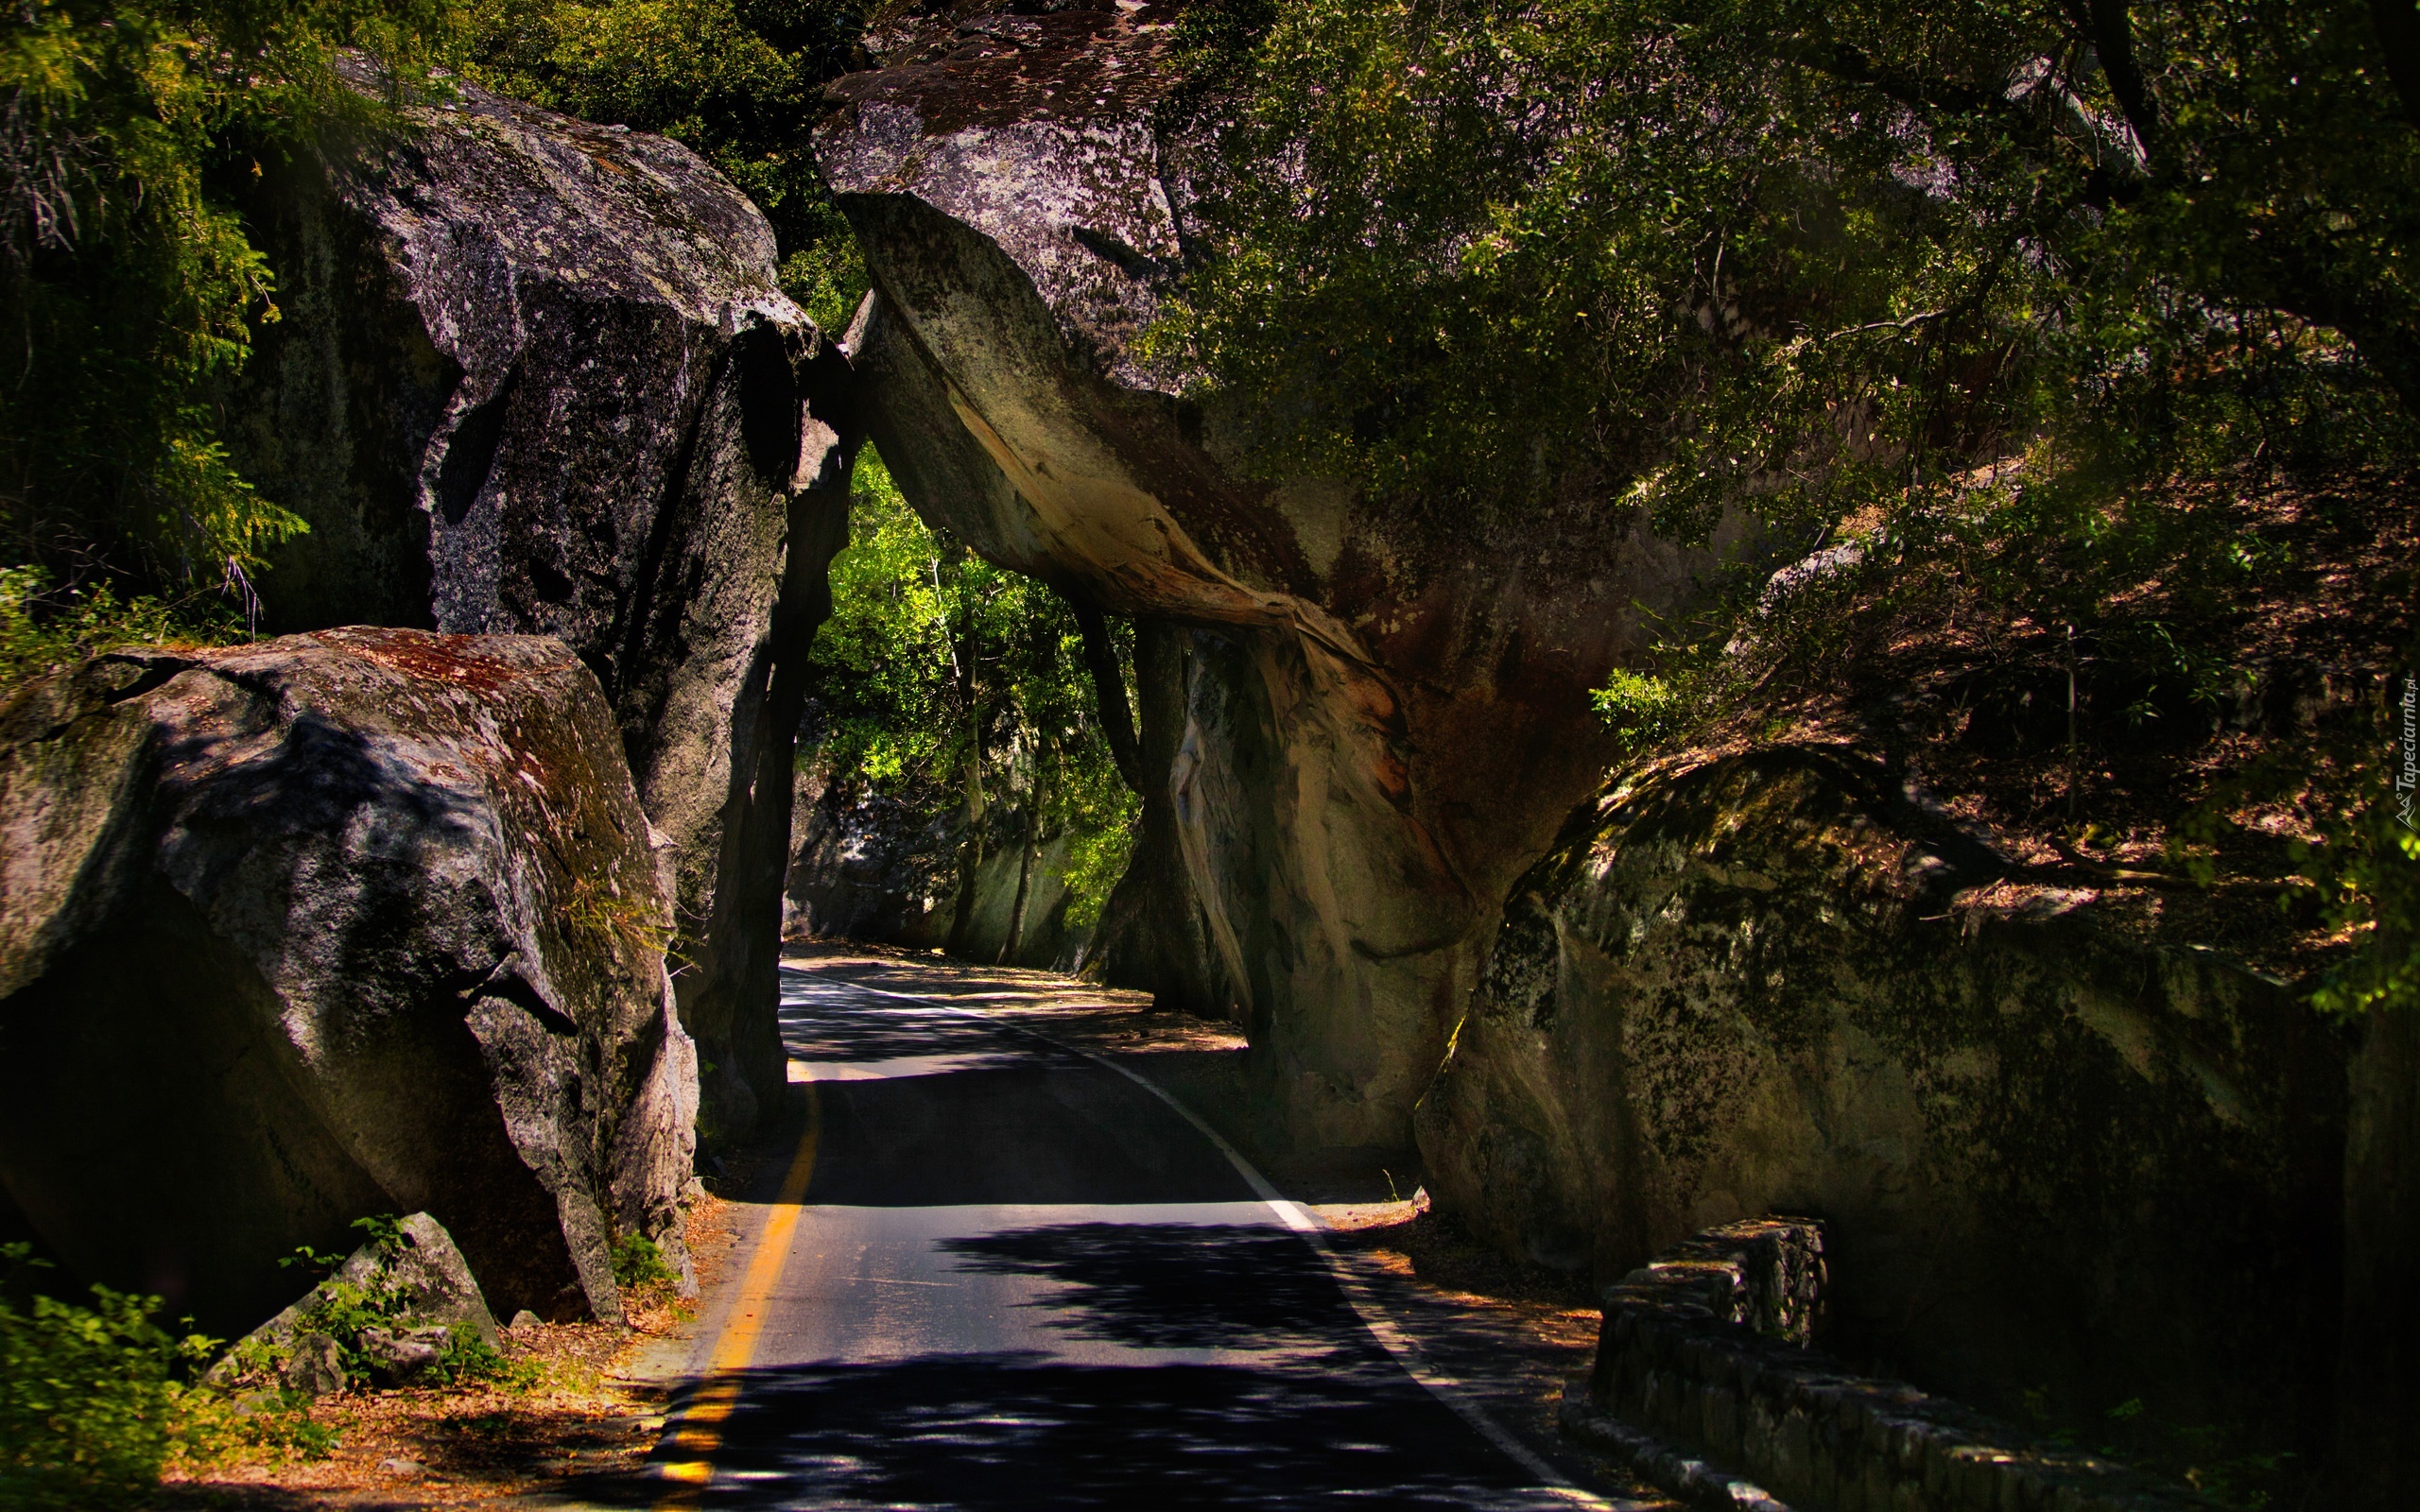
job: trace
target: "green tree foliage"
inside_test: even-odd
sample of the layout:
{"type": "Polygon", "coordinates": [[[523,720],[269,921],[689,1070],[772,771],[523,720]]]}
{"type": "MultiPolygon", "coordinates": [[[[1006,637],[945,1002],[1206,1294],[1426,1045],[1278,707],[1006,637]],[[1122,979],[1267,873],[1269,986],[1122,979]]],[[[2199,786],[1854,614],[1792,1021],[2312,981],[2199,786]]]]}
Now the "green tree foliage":
{"type": "Polygon", "coordinates": [[[373,120],[378,108],[338,78],[337,49],[364,48],[399,80],[424,77],[453,31],[449,0],[27,0],[0,20],[0,558],[48,568],[61,592],[109,572],[155,584],[239,581],[262,547],[303,528],[298,517],[259,495],[230,465],[217,435],[210,389],[243,362],[253,321],[274,318],[273,276],[222,191],[270,153],[373,120]]]}
{"type": "Polygon", "coordinates": [[[508,0],[477,12],[473,70],[501,93],[591,120],[657,132],[678,139],[712,163],[757,203],[776,230],[784,286],[826,330],[843,330],[867,285],[856,246],[814,164],[808,134],[824,113],[821,87],[840,73],[865,64],[857,42],[863,24],[859,7],[843,0],[508,0]]]}
{"type": "Polygon", "coordinates": [[[992,565],[923,523],[906,505],[876,453],[859,453],[850,544],[832,563],[833,614],[819,633],[812,660],[821,728],[799,760],[821,763],[847,796],[878,794],[900,800],[925,822],[954,818],[998,847],[1068,837],[1069,923],[1088,928],[1122,872],[1137,809],[1101,733],[1077,623],[1063,601],[1042,583],[992,565]]]}
{"type": "Polygon", "coordinates": [[[1219,386],[1262,402],[1275,459],[1406,489],[1515,498],[1577,473],[1633,492],[1669,529],[1703,538],[1722,502],[1754,493],[1768,514],[1819,524],[2051,436],[2062,464],[2135,479],[2178,467],[2407,445],[2416,402],[2411,256],[2420,235],[2420,149],[2364,7],[2342,0],[2245,0],[2129,7],[2118,0],[1934,0],[1913,7],[1784,0],[1397,0],[1376,6],[1306,0],[1272,10],[1248,56],[1233,5],[1187,18],[1197,70],[1248,80],[1222,141],[1233,170],[1212,213],[1225,243],[1157,340],[1219,386]]]}

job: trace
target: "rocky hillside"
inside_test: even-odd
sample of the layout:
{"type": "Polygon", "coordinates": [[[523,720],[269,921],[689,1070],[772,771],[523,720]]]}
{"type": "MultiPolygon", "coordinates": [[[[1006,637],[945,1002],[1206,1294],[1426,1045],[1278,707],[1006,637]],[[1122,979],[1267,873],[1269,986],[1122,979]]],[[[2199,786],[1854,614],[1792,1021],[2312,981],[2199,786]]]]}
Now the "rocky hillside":
{"type": "Polygon", "coordinates": [[[1159,365],[1140,334],[1209,249],[1201,189],[1220,169],[1167,104],[1173,7],[932,17],[876,34],[879,68],[843,79],[818,146],[876,286],[854,345],[872,433],[914,507],[990,557],[1136,618],[1145,775],[1141,850],[1103,930],[1113,953],[1136,939],[1161,998],[1243,1020],[1261,1113],[1297,1144],[1400,1144],[1415,1125],[1442,1208],[1529,1261],[1610,1281],[1694,1228],[1781,1209],[1834,1222],[1844,1343],[2013,1409],[2157,1411],[2165,1421],[2290,1418],[2272,1441],[2309,1455],[2397,1370],[2379,1302],[2394,1263],[2395,1109],[2391,1033],[2330,1023],[2308,1001],[2371,937],[2332,912],[2327,855],[2280,881],[2342,833],[2330,785],[2368,772],[2345,754],[2408,644],[2410,535],[2390,479],[2289,488],[2258,458],[2189,498],[2150,493],[2068,533],[2054,484],[2000,469],[1940,490],[1940,511],[1833,523],[1825,550],[1749,598],[1738,633],[1687,648],[1717,559],[1755,539],[1734,514],[1699,551],[1660,540],[1582,471],[1516,512],[1282,472],[1250,406],[1159,365]],[[1627,666],[1614,711],[1620,740],[1593,715],[1588,691],[1627,666]]]}

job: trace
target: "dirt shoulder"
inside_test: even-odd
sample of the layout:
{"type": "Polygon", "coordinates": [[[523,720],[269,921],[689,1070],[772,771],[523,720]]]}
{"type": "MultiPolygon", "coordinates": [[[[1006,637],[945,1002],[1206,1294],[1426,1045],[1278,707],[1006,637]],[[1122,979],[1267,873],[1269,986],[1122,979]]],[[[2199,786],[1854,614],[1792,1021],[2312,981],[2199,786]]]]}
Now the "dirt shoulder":
{"type": "MultiPolygon", "coordinates": [[[[639,1477],[659,1435],[671,1383],[642,1365],[646,1354],[680,1341],[692,1327],[697,1305],[659,1286],[633,1294],[625,1325],[533,1323],[505,1332],[509,1380],[440,1387],[343,1392],[312,1402],[277,1426],[278,1447],[234,1442],[215,1457],[173,1465],[151,1505],[160,1508],[369,1509],[476,1506],[564,1506],[639,1477]]],[[[687,1207],[686,1236],[702,1291],[726,1279],[740,1228],[738,1205],[700,1193],[687,1207]]]]}

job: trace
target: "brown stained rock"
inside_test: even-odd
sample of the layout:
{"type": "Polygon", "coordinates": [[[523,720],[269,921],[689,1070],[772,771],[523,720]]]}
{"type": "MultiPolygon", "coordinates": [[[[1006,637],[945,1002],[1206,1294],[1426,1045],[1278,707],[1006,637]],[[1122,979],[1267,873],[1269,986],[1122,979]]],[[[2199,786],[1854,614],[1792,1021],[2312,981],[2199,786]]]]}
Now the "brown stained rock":
{"type": "Polygon", "coordinates": [[[121,652],[19,691],[0,713],[0,1177],[47,1242],[77,1270],[123,1288],[159,1293],[226,1332],[252,1325],[293,1295],[276,1262],[299,1246],[341,1248],[355,1216],[424,1210],[445,1226],[493,1305],[561,1317],[619,1314],[607,1245],[614,1231],[642,1230],[676,1246],[696,1109],[696,1052],[674,1014],[661,950],[671,913],[609,711],[593,674],[557,640],[353,627],[224,649],[121,652]]]}
{"type": "Polygon", "coordinates": [[[360,622],[560,637],[599,677],[647,816],[661,833],[682,935],[681,1013],[704,1050],[709,1128],[742,1136],[782,1084],[773,976],[803,659],[825,608],[822,572],[845,527],[849,458],[855,443],[846,361],[776,286],[771,231],[745,196],[685,147],[660,137],[579,122],[460,85],[453,102],[409,112],[407,135],[332,163],[310,158],[272,168],[246,208],[277,273],[279,310],[226,405],[235,460],[267,496],[308,519],[312,530],[277,549],[259,584],[269,627],[289,631],[360,622]]]}
{"type": "Polygon", "coordinates": [[[1080,590],[1113,610],[1180,626],[1168,720],[1155,722],[1148,685],[1142,743],[1167,755],[1149,767],[1143,866],[1167,866],[1192,896],[1158,908],[1163,997],[1231,1012],[1251,1026],[1257,1099],[1283,1132],[1303,1143],[1403,1145],[1414,1104],[1443,1055],[1507,886],[1544,849],[1611,755],[1586,692],[1647,639],[1644,615],[1680,606],[1709,558],[1655,540],[1595,481],[1521,510],[1367,496],[1353,479],[1259,477],[1249,412],[1180,398],[1184,375],[1149,369],[1132,349],[1201,231],[1189,220],[1201,154],[1154,119],[1171,7],[1151,5],[1022,17],[975,6],[875,37],[885,67],[833,86],[843,107],[819,132],[818,155],[859,236],[878,294],[850,342],[871,433],[912,506],[996,561],[1080,590]],[[1164,800],[1168,845],[1152,839],[1164,800]]]}

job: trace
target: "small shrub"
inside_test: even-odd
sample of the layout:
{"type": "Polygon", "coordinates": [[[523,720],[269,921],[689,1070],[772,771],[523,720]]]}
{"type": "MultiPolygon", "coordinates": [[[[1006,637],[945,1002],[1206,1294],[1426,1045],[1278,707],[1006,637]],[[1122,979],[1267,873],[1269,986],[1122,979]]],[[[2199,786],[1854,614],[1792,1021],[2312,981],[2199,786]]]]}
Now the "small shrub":
{"type": "Polygon", "coordinates": [[[327,1459],[340,1436],[335,1427],[313,1418],[310,1397],[290,1389],[251,1392],[240,1403],[226,1393],[204,1386],[184,1387],[179,1394],[176,1430],[169,1459],[191,1466],[208,1465],[243,1451],[255,1451],[272,1462],[327,1459]]]}
{"type": "Polygon", "coordinates": [[[173,605],[147,595],[121,602],[106,582],[72,592],[53,591],[47,572],[36,566],[0,567],[0,688],[72,666],[90,657],[132,644],[217,643],[240,636],[242,626],[230,624],[225,612],[195,608],[199,599],[173,605]]]}
{"type": "Polygon", "coordinates": [[[32,1292],[32,1271],[46,1263],[33,1259],[28,1245],[0,1246],[0,1510],[14,1512],[102,1508],[130,1504],[155,1484],[162,1467],[187,1428],[185,1376],[210,1357],[217,1343],[197,1334],[173,1335],[153,1321],[160,1298],[128,1296],[95,1285],[88,1307],[32,1292]]]}
{"type": "Polygon", "coordinates": [[[537,1361],[509,1359],[487,1342],[475,1328],[456,1324],[436,1367],[438,1378],[449,1384],[483,1382],[512,1390],[528,1390],[537,1385],[544,1372],[537,1361]]]}
{"type": "Polygon", "coordinates": [[[1655,676],[1616,669],[1610,676],[1606,684],[1591,693],[1595,709],[1609,730],[1629,750],[1643,747],[1681,732],[1690,722],[1694,711],[1689,698],[1671,683],[1655,676]]]}
{"type": "Polygon", "coordinates": [[[673,1281],[677,1275],[666,1262],[659,1246],[643,1233],[631,1232],[614,1241],[610,1250],[616,1282],[627,1289],[673,1281]]]}

